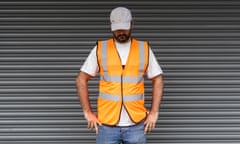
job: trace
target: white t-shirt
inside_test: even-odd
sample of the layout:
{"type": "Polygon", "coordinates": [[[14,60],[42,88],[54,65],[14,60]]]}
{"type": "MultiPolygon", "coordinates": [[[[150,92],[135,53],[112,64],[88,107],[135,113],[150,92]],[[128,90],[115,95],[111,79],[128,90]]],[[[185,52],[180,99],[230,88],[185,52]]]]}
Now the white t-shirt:
{"type": "MultiPolygon", "coordinates": [[[[92,76],[96,76],[96,75],[99,70],[98,64],[97,62],[97,58],[96,54],[97,46],[95,46],[92,50],[84,63],[81,68],[81,72],[82,71],[92,76]]],[[[149,48],[149,62],[148,67],[146,73],[147,73],[147,77],[150,79],[154,77],[163,73],[163,72],[154,55],[150,47],[149,48]]],[[[122,65],[125,65],[128,57],[129,49],[130,51],[131,42],[126,43],[122,44],[115,41],[115,45],[117,49],[121,59],[122,65]]],[[[127,126],[135,124],[130,120],[130,119],[124,107],[125,106],[122,106],[122,110],[120,118],[118,125],[121,126],[127,126]]]]}

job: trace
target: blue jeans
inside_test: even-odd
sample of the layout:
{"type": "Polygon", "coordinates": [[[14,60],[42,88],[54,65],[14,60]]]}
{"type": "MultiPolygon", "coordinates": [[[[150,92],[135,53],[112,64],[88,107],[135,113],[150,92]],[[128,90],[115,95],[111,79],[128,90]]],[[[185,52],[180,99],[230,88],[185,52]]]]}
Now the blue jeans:
{"type": "Polygon", "coordinates": [[[144,124],[143,122],[141,123],[133,126],[123,127],[112,127],[103,125],[98,127],[98,133],[96,139],[96,144],[134,144],[146,144],[146,137],[144,133],[144,124]]]}

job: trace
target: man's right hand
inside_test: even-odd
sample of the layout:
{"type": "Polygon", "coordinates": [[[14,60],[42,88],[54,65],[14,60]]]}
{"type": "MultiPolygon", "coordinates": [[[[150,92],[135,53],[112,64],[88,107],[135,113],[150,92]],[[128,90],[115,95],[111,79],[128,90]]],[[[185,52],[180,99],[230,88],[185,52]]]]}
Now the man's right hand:
{"type": "Polygon", "coordinates": [[[85,111],[87,112],[84,112],[85,119],[87,120],[88,124],[88,129],[92,129],[91,130],[95,128],[97,134],[98,132],[98,125],[103,125],[98,121],[97,117],[94,113],[90,111],[85,111]]]}

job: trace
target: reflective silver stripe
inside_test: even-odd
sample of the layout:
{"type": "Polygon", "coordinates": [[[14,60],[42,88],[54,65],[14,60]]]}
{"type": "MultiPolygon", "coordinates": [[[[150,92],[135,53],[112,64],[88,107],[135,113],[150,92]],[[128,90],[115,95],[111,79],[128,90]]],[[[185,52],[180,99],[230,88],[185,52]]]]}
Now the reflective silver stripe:
{"type": "Polygon", "coordinates": [[[143,99],[144,97],[144,95],[142,94],[136,94],[138,95],[125,96],[123,97],[123,101],[126,102],[134,101],[143,99]]]}
{"type": "Polygon", "coordinates": [[[120,101],[121,100],[120,97],[121,96],[109,94],[101,93],[100,91],[99,96],[99,97],[105,99],[113,101],[120,101]]]}
{"type": "Polygon", "coordinates": [[[143,41],[138,41],[138,43],[140,50],[140,68],[139,75],[142,75],[141,71],[142,72],[143,71],[145,62],[145,56],[144,43],[143,41]]]}
{"type": "MultiPolygon", "coordinates": [[[[114,101],[120,101],[121,100],[120,96],[116,95],[101,93],[99,93],[99,97],[107,100],[114,101]]],[[[123,99],[124,102],[129,102],[139,100],[144,99],[144,95],[142,94],[138,94],[136,95],[124,96],[123,99]]]]}
{"type": "Polygon", "coordinates": [[[123,79],[124,82],[135,83],[143,82],[144,78],[142,76],[134,77],[124,76],[123,79]]]}
{"type": "Polygon", "coordinates": [[[102,41],[102,50],[101,48],[102,51],[101,52],[102,64],[104,72],[107,71],[107,42],[109,41],[102,41]]]}
{"type": "MultiPolygon", "coordinates": [[[[144,79],[141,75],[137,77],[124,76],[123,79],[124,82],[132,83],[136,83],[143,82],[144,79]]],[[[100,80],[102,80],[112,82],[121,82],[121,76],[110,76],[105,73],[104,76],[100,76],[100,80]]]]}
{"type": "Polygon", "coordinates": [[[104,76],[100,76],[100,80],[102,80],[112,82],[121,82],[121,77],[119,76],[110,76],[105,73],[104,72],[104,76]]]}

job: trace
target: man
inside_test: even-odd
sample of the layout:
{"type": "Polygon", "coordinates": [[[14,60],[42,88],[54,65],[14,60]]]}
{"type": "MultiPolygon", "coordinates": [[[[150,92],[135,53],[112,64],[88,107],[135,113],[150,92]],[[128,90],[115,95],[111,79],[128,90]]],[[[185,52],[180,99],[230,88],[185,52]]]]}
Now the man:
{"type": "Polygon", "coordinates": [[[86,119],[88,123],[88,128],[95,129],[97,134],[96,143],[99,144],[117,144],[121,143],[126,144],[134,144],[132,143],[142,144],[146,143],[146,133],[154,129],[158,118],[159,107],[163,93],[163,84],[162,71],[152,51],[147,42],[139,41],[131,37],[131,32],[133,25],[132,15],[129,9],[122,7],[117,7],[111,11],[110,17],[111,29],[113,33],[113,37],[105,41],[98,41],[97,44],[86,59],[76,80],[77,89],[81,105],[86,119]],[[89,100],[88,89],[88,81],[95,76],[98,71],[100,76],[99,85],[99,94],[97,107],[98,111],[97,115],[92,112],[89,100]],[[148,78],[152,80],[152,103],[149,112],[144,106],[144,82],[143,78],[145,73],[147,74],[148,78]]]}

